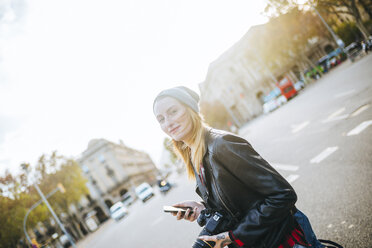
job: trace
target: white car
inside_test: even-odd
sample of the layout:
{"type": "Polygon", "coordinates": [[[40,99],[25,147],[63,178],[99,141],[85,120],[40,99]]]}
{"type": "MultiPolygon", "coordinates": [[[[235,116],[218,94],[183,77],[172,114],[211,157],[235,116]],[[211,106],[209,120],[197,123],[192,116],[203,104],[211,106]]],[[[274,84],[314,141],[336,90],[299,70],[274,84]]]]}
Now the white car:
{"type": "Polygon", "coordinates": [[[305,86],[304,82],[300,80],[301,81],[297,81],[294,85],[295,90],[296,88],[296,91],[298,91],[302,90],[305,86]]]}
{"type": "Polygon", "coordinates": [[[145,182],[135,188],[135,192],[139,199],[141,199],[143,203],[144,202],[151,198],[153,196],[154,196],[153,188],[147,183],[145,182]]]}
{"type": "Polygon", "coordinates": [[[278,104],[276,100],[277,99],[274,99],[269,101],[265,103],[264,102],[263,109],[263,113],[266,114],[273,111],[280,106],[278,104]]]}
{"type": "Polygon", "coordinates": [[[111,218],[112,218],[117,221],[118,221],[122,218],[128,214],[128,210],[127,209],[122,202],[118,202],[116,203],[110,207],[110,212],[111,218]]]}
{"type": "Polygon", "coordinates": [[[287,101],[287,100],[284,95],[280,95],[280,96],[265,103],[264,102],[263,109],[263,113],[266,114],[273,111],[278,108],[282,105],[286,103],[287,101]]]}

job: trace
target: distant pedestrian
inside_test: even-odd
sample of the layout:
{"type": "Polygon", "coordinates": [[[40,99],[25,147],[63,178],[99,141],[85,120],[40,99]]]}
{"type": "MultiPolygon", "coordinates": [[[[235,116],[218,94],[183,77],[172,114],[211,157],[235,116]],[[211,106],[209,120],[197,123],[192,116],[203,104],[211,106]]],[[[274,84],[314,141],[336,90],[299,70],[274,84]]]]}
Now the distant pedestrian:
{"type": "Polygon", "coordinates": [[[368,39],[367,39],[365,43],[366,44],[366,48],[365,51],[367,55],[369,52],[372,48],[372,40],[368,39]]]}
{"type": "Polygon", "coordinates": [[[367,45],[365,41],[362,41],[361,44],[363,52],[366,54],[368,53],[367,46],[367,45]]]}
{"type": "Polygon", "coordinates": [[[40,246],[38,242],[37,242],[35,238],[34,238],[31,240],[32,244],[32,248],[39,248],[40,246]]]}

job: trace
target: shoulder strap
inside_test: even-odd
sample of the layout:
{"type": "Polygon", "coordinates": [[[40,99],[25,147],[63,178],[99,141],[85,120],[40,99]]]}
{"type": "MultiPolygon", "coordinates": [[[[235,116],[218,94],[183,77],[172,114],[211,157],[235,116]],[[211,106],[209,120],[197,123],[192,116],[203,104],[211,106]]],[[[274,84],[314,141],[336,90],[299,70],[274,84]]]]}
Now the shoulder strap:
{"type": "Polygon", "coordinates": [[[208,202],[209,194],[209,193],[205,185],[201,182],[199,174],[197,173],[194,167],[195,166],[192,166],[194,173],[196,179],[197,185],[199,189],[203,199],[206,203],[208,202]]]}

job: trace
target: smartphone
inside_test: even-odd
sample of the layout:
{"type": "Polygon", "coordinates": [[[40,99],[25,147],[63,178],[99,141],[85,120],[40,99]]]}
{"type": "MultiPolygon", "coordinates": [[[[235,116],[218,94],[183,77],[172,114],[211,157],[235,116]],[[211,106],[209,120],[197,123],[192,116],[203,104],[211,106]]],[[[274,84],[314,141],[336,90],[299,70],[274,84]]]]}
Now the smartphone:
{"type": "Polygon", "coordinates": [[[178,213],[178,211],[182,211],[180,212],[185,213],[187,210],[188,209],[192,210],[189,212],[192,213],[193,213],[192,209],[189,207],[179,207],[167,206],[163,206],[163,211],[169,213],[178,213]]]}

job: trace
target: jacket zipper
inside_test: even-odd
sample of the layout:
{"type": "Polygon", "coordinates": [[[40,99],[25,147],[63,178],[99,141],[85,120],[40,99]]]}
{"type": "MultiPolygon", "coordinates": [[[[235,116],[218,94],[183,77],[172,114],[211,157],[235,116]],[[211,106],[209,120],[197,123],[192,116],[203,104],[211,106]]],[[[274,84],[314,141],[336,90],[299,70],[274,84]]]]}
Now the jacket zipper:
{"type": "Polygon", "coordinates": [[[219,191],[215,183],[214,177],[212,173],[211,177],[214,187],[218,196],[220,200],[224,206],[226,208],[233,218],[235,218],[235,216],[232,212],[227,206],[223,200],[219,193],[219,191]]]}

